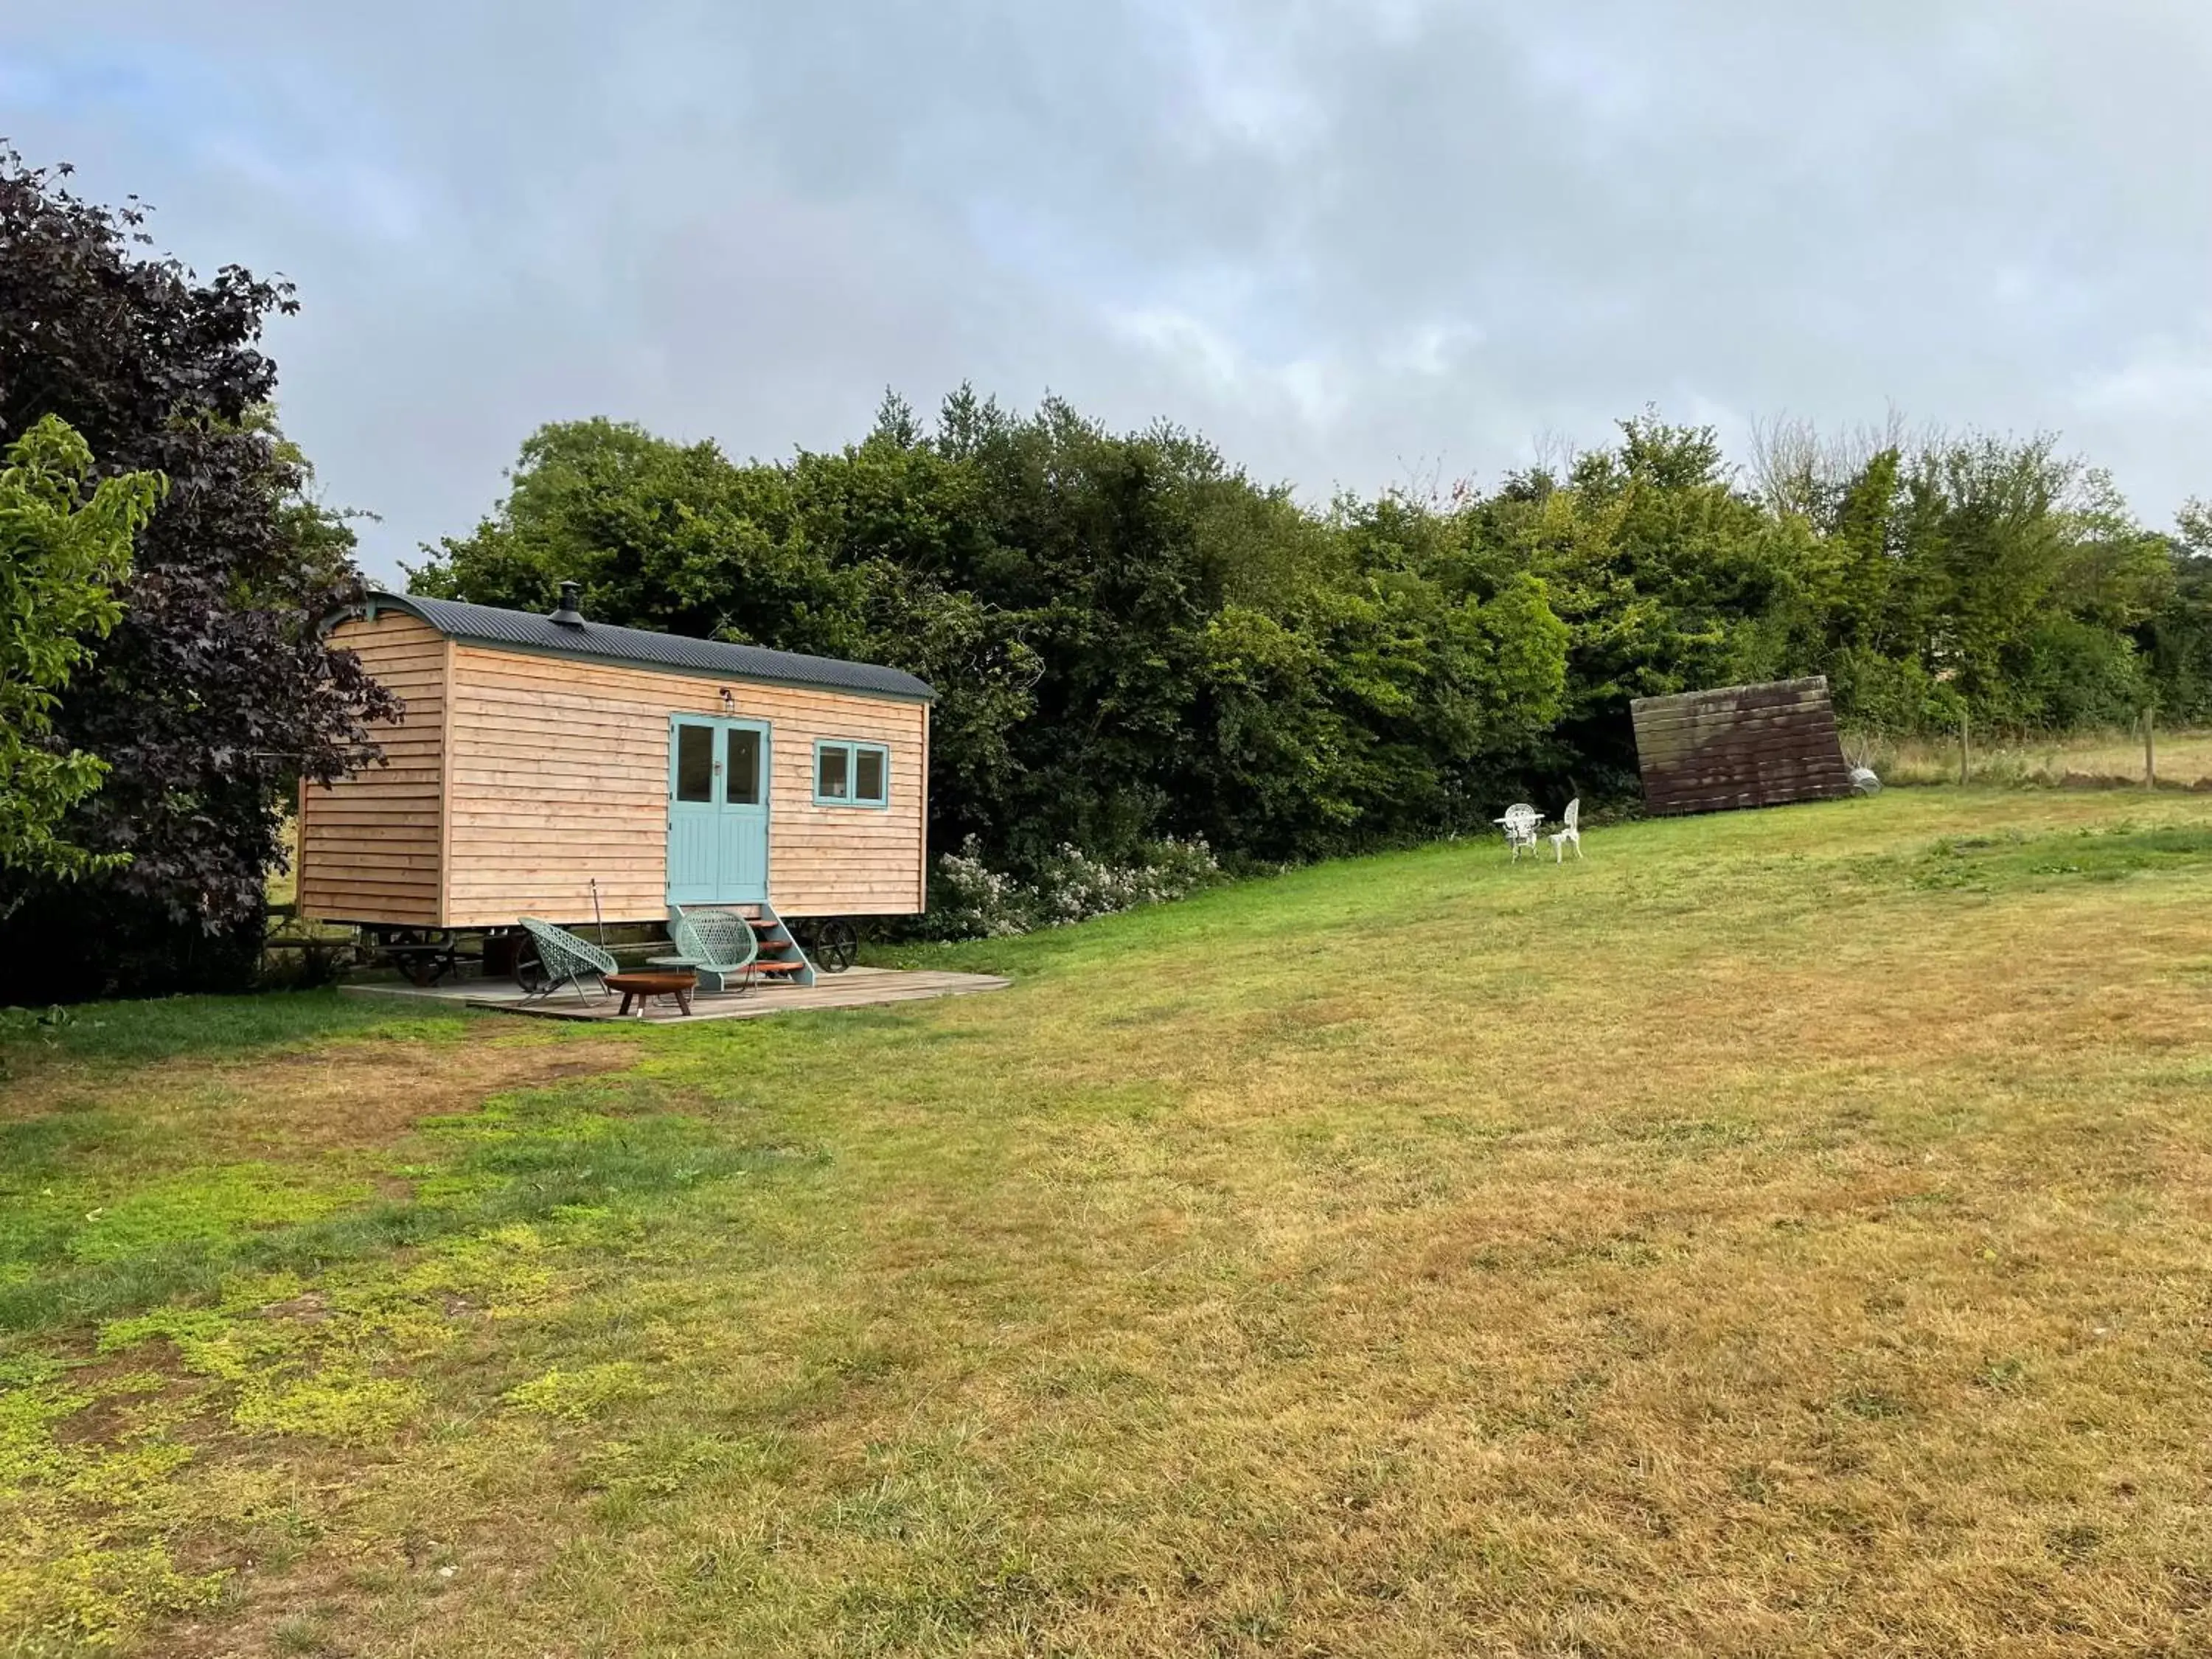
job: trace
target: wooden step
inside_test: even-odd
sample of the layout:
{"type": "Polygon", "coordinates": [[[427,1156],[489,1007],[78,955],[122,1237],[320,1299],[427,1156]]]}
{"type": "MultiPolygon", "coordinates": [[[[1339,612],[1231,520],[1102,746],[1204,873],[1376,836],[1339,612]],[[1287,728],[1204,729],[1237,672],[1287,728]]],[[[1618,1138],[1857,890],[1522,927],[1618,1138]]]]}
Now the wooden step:
{"type": "Polygon", "coordinates": [[[795,973],[801,970],[805,964],[802,962],[763,960],[757,959],[752,965],[756,972],[777,974],[795,973]]]}

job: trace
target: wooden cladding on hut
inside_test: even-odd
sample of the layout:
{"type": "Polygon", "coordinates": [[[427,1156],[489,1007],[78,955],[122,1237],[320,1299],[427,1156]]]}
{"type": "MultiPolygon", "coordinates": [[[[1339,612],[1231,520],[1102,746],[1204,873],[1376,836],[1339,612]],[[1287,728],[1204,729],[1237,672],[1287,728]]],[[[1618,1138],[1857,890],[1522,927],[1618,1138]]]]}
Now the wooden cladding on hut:
{"type": "Polygon", "coordinates": [[[773,904],[784,916],[910,915],[925,905],[930,686],[895,669],[589,623],[569,597],[551,617],[412,595],[373,594],[359,610],[331,620],[327,636],[405,701],[402,720],[375,732],[385,763],[301,793],[298,872],[301,914],[328,921],[430,928],[509,927],[525,915],[562,922],[659,921],[673,905],[773,904]]]}
{"type": "Polygon", "coordinates": [[[1634,700],[1631,707],[1647,805],[1656,815],[1686,814],[1844,797],[1852,790],[1826,678],[1812,678],[1634,700]]]}

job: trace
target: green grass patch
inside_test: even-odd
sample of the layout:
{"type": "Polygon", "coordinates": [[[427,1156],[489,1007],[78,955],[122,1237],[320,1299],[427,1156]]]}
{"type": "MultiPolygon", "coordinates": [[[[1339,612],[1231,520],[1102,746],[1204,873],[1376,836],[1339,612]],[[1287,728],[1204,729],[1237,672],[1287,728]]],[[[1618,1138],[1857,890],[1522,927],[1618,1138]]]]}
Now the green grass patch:
{"type": "Polygon", "coordinates": [[[299,1045],[352,1030],[460,1030],[465,1016],[424,1017],[380,1000],[321,990],[228,996],[195,995],[126,1003],[90,1003],[50,1010],[0,1009],[0,1064],[51,1058],[136,1066],[186,1055],[204,1058],[239,1055],[299,1045]]]}
{"type": "Polygon", "coordinates": [[[27,1205],[27,1222],[0,1239],[17,1254],[0,1260],[0,1332],[81,1323],[181,1297],[204,1296],[239,1273],[315,1273],[341,1263],[547,1218],[566,1210],[644,1200],[743,1171],[802,1167],[818,1156],[801,1148],[734,1145],[699,1121],[676,1115],[611,1117],[586,1109],[525,1101],[427,1125],[418,1156],[392,1162],[388,1172],[417,1188],[407,1199],[376,1200],[362,1182],[319,1186],[263,1166],[234,1166],[147,1186],[108,1206],[58,1215],[27,1205]]]}
{"type": "Polygon", "coordinates": [[[2185,872],[2212,867],[2212,828],[2186,823],[2145,827],[2125,822],[2053,834],[2004,833],[1949,837],[1937,842],[1911,864],[1914,884],[1930,889],[1992,892],[2007,889],[2045,886],[2070,880],[2116,881],[2142,873],[2185,872]]]}

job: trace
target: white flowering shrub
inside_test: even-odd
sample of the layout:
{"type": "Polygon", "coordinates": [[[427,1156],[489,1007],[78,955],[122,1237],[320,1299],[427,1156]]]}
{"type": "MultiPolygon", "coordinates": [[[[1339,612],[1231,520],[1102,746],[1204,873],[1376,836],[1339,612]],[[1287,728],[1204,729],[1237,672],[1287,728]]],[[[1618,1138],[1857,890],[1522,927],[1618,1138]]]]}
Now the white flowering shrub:
{"type": "Polygon", "coordinates": [[[1006,937],[1182,897],[1221,878],[1218,864],[1204,839],[1147,843],[1139,864],[1120,866],[1095,859],[1073,845],[1064,845],[1039,867],[1035,881],[1027,884],[985,865],[977,842],[971,836],[958,852],[939,857],[923,929],[928,937],[944,939],[1006,937]]]}
{"type": "Polygon", "coordinates": [[[1006,937],[1027,932],[1032,925],[1029,894],[1012,877],[990,869],[983,863],[977,839],[970,836],[957,853],[941,855],[932,881],[929,906],[921,925],[927,936],[942,939],[1006,937]]]}

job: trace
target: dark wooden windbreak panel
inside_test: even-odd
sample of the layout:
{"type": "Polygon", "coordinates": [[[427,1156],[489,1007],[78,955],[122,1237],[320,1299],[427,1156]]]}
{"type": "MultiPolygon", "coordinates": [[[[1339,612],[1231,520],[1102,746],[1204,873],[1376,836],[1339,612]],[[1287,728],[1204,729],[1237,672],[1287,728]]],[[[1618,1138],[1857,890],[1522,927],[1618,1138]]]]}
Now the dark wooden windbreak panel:
{"type": "Polygon", "coordinates": [[[1812,678],[1632,701],[1632,711],[1647,805],[1656,814],[1684,814],[1846,797],[1852,789],[1825,677],[1812,678]]]}

